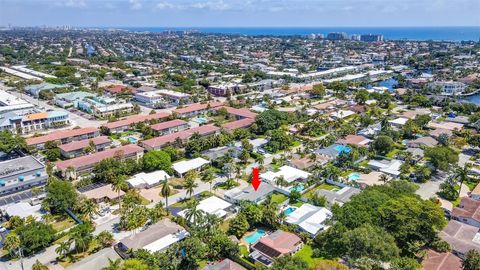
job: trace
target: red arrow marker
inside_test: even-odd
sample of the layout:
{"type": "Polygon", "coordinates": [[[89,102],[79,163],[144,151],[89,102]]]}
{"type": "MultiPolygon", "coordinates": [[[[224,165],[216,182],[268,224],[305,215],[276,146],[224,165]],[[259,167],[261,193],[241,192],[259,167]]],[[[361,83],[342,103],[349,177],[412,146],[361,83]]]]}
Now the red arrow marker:
{"type": "Polygon", "coordinates": [[[253,178],[251,182],[252,185],[255,191],[257,190],[261,183],[261,182],[259,178],[259,169],[257,168],[253,168],[252,172],[253,178]]]}

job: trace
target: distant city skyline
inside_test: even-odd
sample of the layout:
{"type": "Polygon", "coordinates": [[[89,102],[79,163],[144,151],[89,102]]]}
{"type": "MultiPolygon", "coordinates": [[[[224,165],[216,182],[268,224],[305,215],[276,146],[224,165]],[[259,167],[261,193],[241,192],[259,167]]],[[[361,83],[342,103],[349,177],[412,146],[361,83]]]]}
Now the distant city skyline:
{"type": "Polygon", "coordinates": [[[58,26],[67,25],[77,27],[324,27],[339,26],[337,27],[400,26],[480,26],[480,0],[472,0],[328,0],[217,0],[70,0],[2,0],[0,12],[0,26],[58,26]]]}

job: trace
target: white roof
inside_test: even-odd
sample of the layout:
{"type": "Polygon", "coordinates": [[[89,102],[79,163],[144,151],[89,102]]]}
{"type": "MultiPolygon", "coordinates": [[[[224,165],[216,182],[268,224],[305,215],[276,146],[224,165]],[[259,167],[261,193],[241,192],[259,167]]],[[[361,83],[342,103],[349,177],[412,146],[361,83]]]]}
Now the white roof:
{"type": "Polygon", "coordinates": [[[190,234],[186,231],[184,230],[178,233],[174,234],[170,234],[163,237],[143,247],[143,249],[145,249],[152,253],[163,250],[164,249],[175,243],[180,241],[187,237],[190,234]]]}
{"type": "Polygon", "coordinates": [[[409,119],[401,117],[399,118],[397,118],[393,120],[392,120],[387,121],[393,124],[401,125],[405,125],[406,123],[409,119]]]}
{"type": "Polygon", "coordinates": [[[348,110],[340,110],[335,112],[334,112],[329,116],[336,118],[345,118],[354,114],[355,114],[355,112],[348,110]]]}
{"type": "Polygon", "coordinates": [[[7,215],[11,217],[13,216],[17,216],[23,218],[25,218],[29,216],[34,216],[32,217],[38,218],[42,216],[41,211],[40,213],[41,206],[40,204],[36,205],[33,206],[26,202],[17,202],[19,203],[10,204],[5,207],[4,210],[7,215]]]}
{"type": "Polygon", "coordinates": [[[183,174],[191,170],[197,169],[203,166],[204,165],[209,163],[210,162],[202,158],[196,158],[194,159],[181,161],[177,162],[172,165],[173,169],[180,174],[183,174]]]}
{"type": "Polygon", "coordinates": [[[400,168],[403,163],[402,161],[393,159],[388,162],[387,162],[383,160],[382,161],[374,160],[370,160],[367,165],[378,168],[379,171],[392,175],[396,176],[400,175],[400,168]]]}
{"type": "MultiPolygon", "coordinates": [[[[222,218],[223,217],[228,213],[224,210],[228,208],[232,205],[232,204],[215,196],[211,196],[211,197],[205,199],[200,202],[197,208],[205,212],[205,213],[214,214],[218,217],[222,218]]],[[[181,210],[183,211],[178,212],[178,215],[185,217],[185,210],[181,210]]]]}
{"type": "Polygon", "coordinates": [[[319,207],[306,203],[305,203],[294,211],[289,215],[287,216],[286,221],[288,223],[297,225],[305,231],[306,231],[313,235],[317,233],[317,232],[325,227],[324,222],[332,216],[332,212],[327,209],[323,207],[319,207]]]}
{"type": "Polygon", "coordinates": [[[127,182],[133,187],[137,187],[145,185],[151,186],[156,184],[165,179],[168,179],[172,177],[166,173],[166,172],[162,170],[158,170],[150,173],[142,173],[144,172],[135,175],[130,179],[127,182]]]}
{"type": "Polygon", "coordinates": [[[305,179],[309,177],[310,173],[304,171],[290,166],[285,165],[280,168],[278,172],[275,172],[269,171],[260,175],[261,178],[271,182],[274,183],[276,178],[282,176],[289,183],[290,183],[298,179],[305,179]]]}

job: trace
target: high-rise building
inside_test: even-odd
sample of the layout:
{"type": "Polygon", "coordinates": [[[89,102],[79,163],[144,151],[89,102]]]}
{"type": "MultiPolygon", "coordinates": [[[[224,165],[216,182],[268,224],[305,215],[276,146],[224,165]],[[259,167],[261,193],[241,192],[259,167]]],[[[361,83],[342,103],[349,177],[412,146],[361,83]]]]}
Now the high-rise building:
{"type": "Polygon", "coordinates": [[[348,37],[347,33],[343,32],[331,32],[333,33],[328,33],[327,38],[329,40],[343,40],[348,39],[348,37]]]}
{"type": "Polygon", "coordinates": [[[360,40],[366,42],[374,42],[383,41],[384,39],[383,35],[379,34],[364,34],[360,36],[360,40]]]}

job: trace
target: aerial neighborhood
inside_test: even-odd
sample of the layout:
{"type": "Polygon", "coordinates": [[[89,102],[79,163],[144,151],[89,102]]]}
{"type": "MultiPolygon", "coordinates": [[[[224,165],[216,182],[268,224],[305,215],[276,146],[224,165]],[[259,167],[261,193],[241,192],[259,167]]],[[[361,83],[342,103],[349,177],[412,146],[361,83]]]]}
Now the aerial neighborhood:
{"type": "Polygon", "coordinates": [[[480,42],[384,40],[382,33],[350,36],[342,32],[288,36],[259,36],[216,34],[185,30],[152,33],[94,29],[20,28],[0,31],[0,257],[0,269],[235,270],[248,269],[299,270],[352,269],[431,270],[480,269],[480,223],[480,42]],[[257,168],[260,186],[251,185],[257,168]]]}

